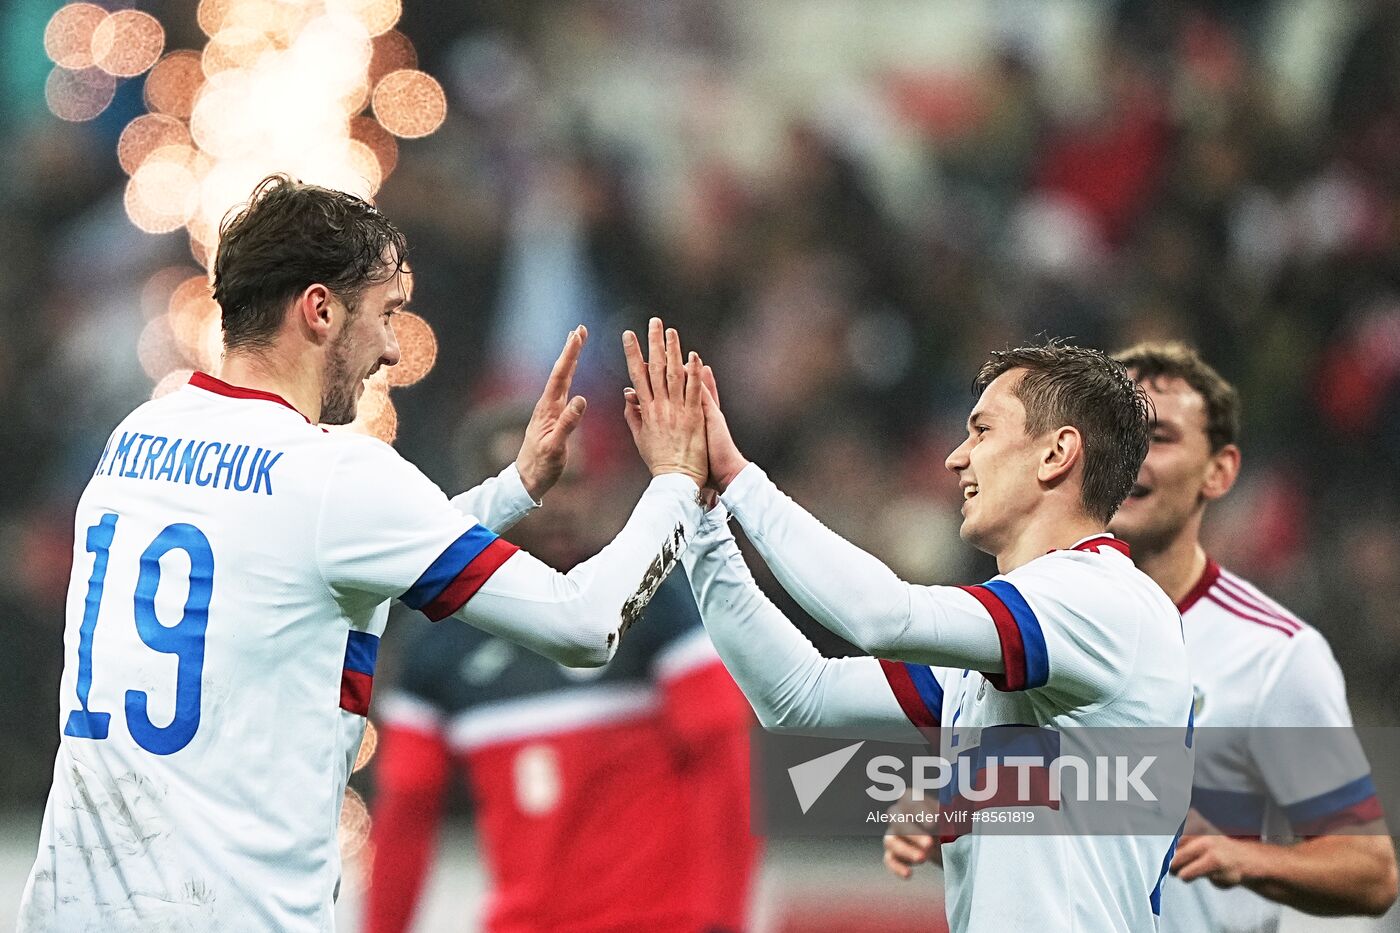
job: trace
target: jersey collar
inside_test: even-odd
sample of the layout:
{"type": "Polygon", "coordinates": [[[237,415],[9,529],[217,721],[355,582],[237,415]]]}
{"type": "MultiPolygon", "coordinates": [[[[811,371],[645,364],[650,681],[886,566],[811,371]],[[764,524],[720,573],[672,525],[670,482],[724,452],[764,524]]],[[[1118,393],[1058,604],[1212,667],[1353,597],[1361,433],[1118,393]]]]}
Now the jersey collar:
{"type": "Polygon", "coordinates": [[[1106,532],[1083,538],[1066,550],[1084,551],[1098,553],[1101,547],[1117,551],[1125,556],[1131,558],[1130,549],[1127,543],[1106,532]]]}
{"type": "Polygon", "coordinates": [[[273,393],[233,385],[202,372],[196,371],[190,376],[189,385],[226,397],[248,400],[260,400],[273,402],[294,411],[310,424],[310,420],[282,397],[273,393]]]}
{"type": "Polygon", "coordinates": [[[1214,584],[1220,575],[1220,567],[1213,559],[1207,556],[1206,564],[1200,577],[1190,590],[1177,604],[1178,611],[1183,615],[1201,598],[1205,595],[1214,584]]]}

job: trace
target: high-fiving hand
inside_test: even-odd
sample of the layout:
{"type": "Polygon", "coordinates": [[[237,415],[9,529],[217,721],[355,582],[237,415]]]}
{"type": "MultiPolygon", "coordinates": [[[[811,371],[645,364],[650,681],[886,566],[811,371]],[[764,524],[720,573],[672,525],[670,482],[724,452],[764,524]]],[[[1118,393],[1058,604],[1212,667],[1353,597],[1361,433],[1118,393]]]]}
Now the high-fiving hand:
{"type": "MultiPolygon", "coordinates": [[[[722,492],[748,463],[735,445],[719,402],[719,393],[712,368],[702,362],[696,354],[691,353],[684,364],[687,374],[694,372],[697,365],[702,387],[701,400],[704,416],[706,461],[702,486],[706,491],[706,506],[710,505],[716,493],[722,492]]],[[[624,334],[624,349],[628,357],[629,372],[635,385],[641,380],[654,385],[661,376],[660,360],[681,359],[679,337],[675,330],[664,331],[664,350],[659,353],[657,347],[661,346],[663,327],[658,318],[650,321],[651,363],[644,363],[635,336],[629,331],[624,334]]],[[[642,398],[639,391],[627,388],[625,414],[635,436],[641,413],[642,398]]]]}
{"type": "Polygon", "coordinates": [[[543,392],[532,413],[516,463],[527,493],[537,502],[557,483],[566,466],[569,438],[580,423],[586,409],[586,400],[581,396],[568,397],[581,352],[589,333],[581,323],[567,337],[562,351],[552,370],[543,392]]]}
{"type": "Polygon", "coordinates": [[[633,388],[627,390],[624,415],[639,452],[653,476],[669,473],[683,473],[703,487],[708,474],[701,365],[698,355],[683,357],[678,334],[674,329],[664,330],[660,318],[651,318],[648,328],[648,355],[644,360],[637,336],[630,330],[623,333],[623,347],[633,388]]]}
{"type": "Polygon", "coordinates": [[[702,365],[702,377],[705,388],[704,406],[708,460],[708,474],[706,486],[721,494],[748,463],[734,442],[719,404],[719,393],[712,368],[707,365],[702,365]]]}

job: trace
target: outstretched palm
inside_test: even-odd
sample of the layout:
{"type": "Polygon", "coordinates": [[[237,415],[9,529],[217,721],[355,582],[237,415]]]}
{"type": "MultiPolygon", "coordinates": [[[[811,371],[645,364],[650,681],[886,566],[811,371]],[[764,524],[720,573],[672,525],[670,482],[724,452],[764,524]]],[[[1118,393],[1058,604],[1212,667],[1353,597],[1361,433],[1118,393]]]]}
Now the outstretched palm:
{"type": "Polygon", "coordinates": [[[539,501],[557,483],[566,466],[569,438],[580,423],[586,408],[586,400],[581,396],[568,396],[581,352],[588,335],[586,327],[580,325],[568,335],[560,356],[554,365],[543,392],[532,413],[517,460],[517,467],[526,490],[534,500],[539,501]]]}

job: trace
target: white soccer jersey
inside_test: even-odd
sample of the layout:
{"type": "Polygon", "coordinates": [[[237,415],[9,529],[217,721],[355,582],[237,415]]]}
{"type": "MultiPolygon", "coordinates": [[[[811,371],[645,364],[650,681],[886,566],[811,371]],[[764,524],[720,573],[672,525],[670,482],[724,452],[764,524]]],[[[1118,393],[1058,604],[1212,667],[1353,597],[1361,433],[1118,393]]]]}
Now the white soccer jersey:
{"type": "Polygon", "coordinates": [[[449,615],[574,663],[602,663],[656,582],[654,571],[695,526],[694,484],[674,475],[655,479],[623,533],[579,573],[559,575],[495,535],[533,506],[512,466],[499,479],[452,501],[390,447],[372,438],[315,427],[277,396],[234,387],[198,373],[183,389],[137,408],[115,431],[77,508],[73,574],[68,598],[59,728],[62,734],[36,862],[24,894],[18,928],[25,933],[109,933],[113,931],[330,931],[340,869],[336,835],[344,789],[363,733],[379,639],[393,597],[437,620],[449,615]],[[628,580],[608,577],[620,563],[628,580]]]}
{"type": "MultiPolygon", "coordinates": [[[[1243,579],[1209,561],[1201,579],[1180,605],[1195,687],[1195,723],[1200,728],[1192,806],[1213,825],[1231,835],[1281,841],[1320,834],[1382,816],[1366,760],[1352,734],[1343,676],[1324,637],[1243,579]],[[1296,757],[1300,741],[1310,745],[1306,762],[1296,757]],[[1326,733],[1298,733],[1300,727],[1330,727],[1326,733]],[[1291,732],[1270,727],[1295,727],[1291,732]]],[[[1164,890],[1163,932],[1271,933],[1279,928],[1282,906],[1242,887],[1222,891],[1204,879],[1188,883],[1170,877],[1164,890]]]]}
{"type": "MultiPolygon", "coordinates": [[[[1189,801],[1191,687],[1179,612],[1157,585],[1134,566],[1123,543],[1104,533],[1052,552],[982,585],[967,588],[913,585],[900,580],[878,560],[831,532],[777,488],[752,464],[734,480],[683,556],[702,617],[723,659],[767,728],[868,738],[877,734],[919,741],[929,727],[940,727],[942,757],[981,774],[988,756],[1021,752],[1004,746],[1011,725],[1038,752],[1082,741],[1088,728],[1116,728],[1116,739],[1139,738],[1148,728],[1170,776],[1159,803],[1146,806],[1150,831],[1136,835],[1072,834],[1082,811],[1034,807],[1037,818],[1067,830],[1063,835],[1008,835],[968,818],[970,831],[944,842],[949,926],[958,933],[1000,933],[1007,930],[1141,931],[1153,929],[1165,871],[1189,801]],[[785,588],[820,622],[888,662],[869,657],[824,659],[755,586],[725,522],[728,507],[785,588]]],[[[956,809],[986,811],[1011,803],[994,799],[980,804],[953,800],[956,809]]],[[[1032,789],[1046,786],[1049,776],[1031,774],[1032,789]]],[[[1000,784],[1019,793],[1019,774],[1000,784]]]]}
{"type": "MultiPolygon", "coordinates": [[[[943,757],[982,770],[987,758],[1024,754],[1030,729],[1004,727],[1039,727],[1055,750],[1069,753],[1060,740],[1074,741],[1077,730],[1165,727],[1180,731],[1181,769],[1186,759],[1190,693],[1180,619],[1160,587],[1133,566],[1125,544],[1106,535],[1083,540],[1071,549],[1055,551],[982,585],[965,588],[991,616],[1001,641],[1005,672],[991,675],[903,662],[880,662],[893,693],[912,723],[923,728],[939,726],[943,757]]],[[[1037,819],[1066,819],[1065,835],[1010,835],[979,832],[975,824],[944,826],[941,845],[949,923],[952,930],[1151,930],[1160,908],[1161,885],[1175,841],[1173,835],[1105,835],[1085,833],[1069,813],[1053,813],[1047,798],[1037,819]]],[[[981,803],[945,793],[939,807],[945,816],[1013,805],[1016,774],[1003,766],[999,784],[1004,794],[981,803]]],[[[1185,815],[1185,789],[1177,797],[1162,796],[1163,815],[1153,822],[1174,828],[1185,815]]],[[[1032,801],[1047,783],[1038,769],[1031,777],[1032,801]]],[[[973,786],[988,786],[983,773],[973,786]]]]}

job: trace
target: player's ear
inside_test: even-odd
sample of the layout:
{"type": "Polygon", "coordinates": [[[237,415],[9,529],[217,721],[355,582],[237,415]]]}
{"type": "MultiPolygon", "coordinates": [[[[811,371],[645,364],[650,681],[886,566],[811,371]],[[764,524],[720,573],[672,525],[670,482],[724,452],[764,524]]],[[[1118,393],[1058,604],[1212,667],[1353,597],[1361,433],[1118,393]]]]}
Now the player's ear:
{"type": "Polygon", "coordinates": [[[1072,426],[1065,425],[1050,433],[1047,446],[1043,448],[1037,477],[1041,482],[1050,483],[1057,482],[1069,473],[1073,467],[1083,457],[1083,445],[1081,433],[1072,426]]]}
{"type": "Polygon", "coordinates": [[[1228,444],[1212,455],[1208,464],[1200,496],[1207,500],[1215,500],[1229,492],[1238,477],[1241,463],[1241,451],[1236,445],[1228,444]]]}
{"type": "Polygon", "coordinates": [[[315,282],[296,297],[294,313],[302,324],[319,337],[327,336],[331,325],[333,313],[330,290],[324,285],[315,282]]]}

